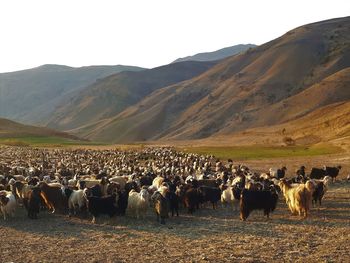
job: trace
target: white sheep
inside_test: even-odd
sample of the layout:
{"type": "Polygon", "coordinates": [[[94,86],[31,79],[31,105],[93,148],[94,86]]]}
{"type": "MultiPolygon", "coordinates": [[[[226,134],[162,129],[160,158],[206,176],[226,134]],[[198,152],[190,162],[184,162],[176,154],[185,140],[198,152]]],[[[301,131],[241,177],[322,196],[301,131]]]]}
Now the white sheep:
{"type": "Polygon", "coordinates": [[[5,221],[7,218],[7,216],[9,216],[13,217],[16,207],[16,201],[15,197],[13,193],[8,191],[0,191],[0,210],[2,213],[5,221]]]}
{"type": "Polygon", "coordinates": [[[149,194],[147,190],[148,189],[143,188],[139,193],[132,189],[129,193],[127,210],[127,214],[132,216],[136,216],[137,219],[141,216],[143,219],[146,214],[149,206],[149,194]]]}

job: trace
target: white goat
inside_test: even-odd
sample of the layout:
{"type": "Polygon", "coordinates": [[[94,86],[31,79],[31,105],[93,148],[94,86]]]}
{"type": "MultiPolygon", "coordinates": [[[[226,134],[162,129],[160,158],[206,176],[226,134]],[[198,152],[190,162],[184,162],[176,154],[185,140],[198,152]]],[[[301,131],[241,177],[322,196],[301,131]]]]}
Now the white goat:
{"type": "Polygon", "coordinates": [[[136,216],[137,219],[141,216],[143,219],[146,214],[149,206],[149,194],[147,190],[148,189],[141,189],[140,193],[136,192],[135,190],[131,190],[129,193],[128,201],[127,214],[131,215],[132,216],[136,216]]]}
{"type": "Polygon", "coordinates": [[[83,209],[81,208],[86,204],[86,200],[84,196],[84,190],[73,190],[68,200],[69,213],[70,215],[72,209],[74,212],[75,215],[78,207],[79,210],[83,209]]]}
{"type": "Polygon", "coordinates": [[[0,209],[3,215],[5,221],[7,218],[7,216],[12,216],[13,218],[16,207],[16,201],[15,197],[12,192],[6,191],[0,191],[0,209]]]}

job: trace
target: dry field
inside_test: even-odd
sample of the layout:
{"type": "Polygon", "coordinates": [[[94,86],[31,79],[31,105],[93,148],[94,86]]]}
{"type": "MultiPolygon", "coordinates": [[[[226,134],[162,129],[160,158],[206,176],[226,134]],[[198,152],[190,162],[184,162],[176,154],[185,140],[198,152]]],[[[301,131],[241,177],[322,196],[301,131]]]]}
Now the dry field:
{"type": "Polygon", "coordinates": [[[290,214],[282,196],[275,212],[270,219],[264,218],[261,211],[254,211],[246,222],[239,221],[239,213],[230,208],[220,208],[215,211],[208,207],[196,212],[193,216],[181,210],[180,217],[170,218],[165,225],[158,224],[151,210],[145,220],[138,220],[125,217],[100,217],[95,225],[90,223],[91,218],[78,217],[70,218],[65,215],[52,215],[45,212],[39,213],[39,220],[28,220],[23,208],[19,208],[15,217],[7,221],[0,219],[0,262],[192,262],[350,262],[350,182],[346,182],[345,178],[349,170],[350,158],[334,156],[332,157],[322,157],[251,161],[246,163],[251,167],[257,169],[283,164],[290,165],[303,163],[310,167],[326,161],[327,164],[342,164],[344,168],[338,182],[332,185],[326,195],[321,208],[313,208],[310,216],[306,221],[290,214]]]}

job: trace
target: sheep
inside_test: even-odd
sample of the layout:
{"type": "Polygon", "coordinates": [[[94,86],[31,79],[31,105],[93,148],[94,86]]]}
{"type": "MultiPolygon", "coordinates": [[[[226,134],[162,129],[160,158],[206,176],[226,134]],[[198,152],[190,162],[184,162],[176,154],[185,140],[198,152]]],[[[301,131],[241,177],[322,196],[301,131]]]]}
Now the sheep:
{"type": "Polygon", "coordinates": [[[129,193],[127,210],[127,214],[132,216],[136,216],[137,219],[141,218],[140,217],[144,218],[147,212],[147,209],[149,205],[149,194],[147,190],[147,188],[143,188],[139,193],[132,189],[129,193]]]}
{"type": "Polygon", "coordinates": [[[8,191],[0,191],[0,211],[2,212],[4,219],[5,220],[6,220],[8,216],[14,217],[14,215],[16,207],[16,201],[15,197],[13,193],[8,191]]]}

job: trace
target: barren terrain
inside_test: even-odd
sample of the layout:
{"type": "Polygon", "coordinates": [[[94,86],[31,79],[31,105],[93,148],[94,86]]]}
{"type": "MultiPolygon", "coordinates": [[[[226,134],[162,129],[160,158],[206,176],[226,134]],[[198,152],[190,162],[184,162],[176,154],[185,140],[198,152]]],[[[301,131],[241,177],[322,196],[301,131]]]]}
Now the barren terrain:
{"type": "Polygon", "coordinates": [[[350,182],[346,182],[345,178],[350,171],[350,157],[333,155],[320,157],[261,160],[245,162],[253,169],[265,169],[273,165],[278,166],[285,164],[289,168],[289,173],[293,173],[295,167],[303,163],[308,167],[324,164],[342,164],[343,168],[337,182],[330,187],[320,208],[313,208],[310,216],[306,221],[290,215],[282,196],[276,210],[270,219],[265,219],[260,211],[253,212],[246,222],[239,221],[239,213],[230,208],[219,207],[215,212],[210,206],[197,211],[192,216],[181,210],[180,217],[169,218],[164,226],[157,223],[151,208],[145,220],[139,220],[126,217],[100,217],[95,225],[90,223],[91,217],[69,217],[65,215],[54,215],[42,212],[37,220],[28,219],[23,208],[18,209],[15,217],[7,221],[0,220],[0,262],[350,262],[349,246],[350,242],[350,182]]]}

